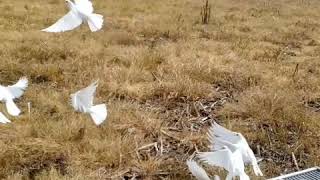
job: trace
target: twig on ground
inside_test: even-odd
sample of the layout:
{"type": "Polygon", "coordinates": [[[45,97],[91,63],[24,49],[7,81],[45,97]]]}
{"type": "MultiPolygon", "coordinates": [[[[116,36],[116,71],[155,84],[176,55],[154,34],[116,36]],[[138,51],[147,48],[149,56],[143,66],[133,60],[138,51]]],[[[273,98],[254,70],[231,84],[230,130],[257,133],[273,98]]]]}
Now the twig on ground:
{"type": "Polygon", "coordinates": [[[295,165],[297,170],[299,171],[300,169],[297,162],[296,158],[293,152],[292,153],[292,157],[294,165],[295,165]]]}

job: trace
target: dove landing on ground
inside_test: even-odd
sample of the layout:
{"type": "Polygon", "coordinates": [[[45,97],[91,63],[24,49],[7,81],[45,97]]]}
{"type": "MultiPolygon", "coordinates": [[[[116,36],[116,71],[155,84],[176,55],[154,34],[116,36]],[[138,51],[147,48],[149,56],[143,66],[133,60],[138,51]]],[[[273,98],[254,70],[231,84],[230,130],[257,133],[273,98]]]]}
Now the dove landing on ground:
{"type": "Polygon", "coordinates": [[[49,32],[62,32],[72,30],[76,28],[82,24],[83,22],[87,22],[91,31],[93,32],[97,31],[101,29],[103,25],[103,17],[102,15],[93,13],[93,9],[92,2],[89,0],[74,0],[74,3],[70,0],[66,0],[66,3],[69,9],[69,12],[64,16],[56,22],[56,23],[45,29],[40,30],[42,31],[49,32]]]}
{"type": "Polygon", "coordinates": [[[7,124],[5,123],[10,123],[11,122],[1,111],[0,114],[0,123],[7,124]]]}
{"type": "Polygon", "coordinates": [[[221,167],[228,171],[228,176],[227,174],[226,180],[232,180],[233,178],[234,177],[239,176],[241,180],[250,180],[249,176],[245,173],[245,169],[244,164],[241,153],[238,149],[230,149],[226,146],[224,146],[220,149],[212,152],[201,152],[198,154],[198,158],[202,161],[210,165],[215,166],[221,167]]]}
{"type": "Polygon", "coordinates": [[[14,102],[14,99],[16,99],[22,96],[24,91],[27,87],[28,85],[28,81],[26,77],[23,77],[19,79],[19,80],[16,84],[9,86],[4,86],[0,85],[0,101],[5,103],[8,113],[13,116],[18,116],[21,112],[14,102]]]}
{"type": "Polygon", "coordinates": [[[252,150],[249,146],[246,140],[242,134],[240,133],[234,132],[227,129],[214,122],[213,126],[210,129],[208,135],[211,146],[211,150],[215,150],[220,149],[224,146],[228,146],[226,147],[231,148],[233,147],[239,150],[242,156],[242,158],[245,164],[251,164],[253,167],[254,173],[258,176],[263,176],[263,174],[260,169],[258,165],[257,160],[252,150]]]}
{"type": "Polygon", "coordinates": [[[72,105],[77,112],[87,113],[90,114],[90,115],[94,122],[97,126],[104,122],[106,120],[107,114],[107,108],[105,104],[101,104],[93,106],[93,100],[98,84],[98,80],[87,87],[76,92],[77,93],[71,94],[71,97],[72,105]]]}

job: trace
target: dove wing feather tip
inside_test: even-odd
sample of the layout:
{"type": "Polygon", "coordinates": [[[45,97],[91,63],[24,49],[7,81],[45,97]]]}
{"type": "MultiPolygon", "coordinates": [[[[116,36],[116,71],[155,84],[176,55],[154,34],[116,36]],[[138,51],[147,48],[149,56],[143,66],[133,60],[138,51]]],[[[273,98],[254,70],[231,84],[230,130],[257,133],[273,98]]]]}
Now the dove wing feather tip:
{"type": "Polygon", "coordinates": [[[187,163],[188,168],[190,172],[191,172],[193,176],[195,176],[197,180],[210,180],[210,179],[204,169],[198,165],[195,161],[191,160],[188,160],[187,163]]]}
{"type": "Polygon", "coordinates": [[[90,115],[94,122],[98,127],[100,125],[106,120],[107,116],[107,109],[105,104],[99,104],[101,105],[92,106],[90,109],[90,115]]]}
{"type": "Polygon", "coordinates": [[[11,123],[11,122],[1,111],[0,114],[0,123],[7,124],[7,123],[11,123]]]}

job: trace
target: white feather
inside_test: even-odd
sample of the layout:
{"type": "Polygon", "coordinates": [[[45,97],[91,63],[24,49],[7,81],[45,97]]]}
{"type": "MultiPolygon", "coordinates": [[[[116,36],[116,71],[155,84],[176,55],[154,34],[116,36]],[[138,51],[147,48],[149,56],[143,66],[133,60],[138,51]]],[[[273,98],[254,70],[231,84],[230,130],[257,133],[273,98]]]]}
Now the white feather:
{"type": "Polygon", "coordinates": [[[83,22],[87,22],[89,25],[90,29],[92,32],[97,31],[101,29],[103,24],[103,17],[102,15],[94,14],[93,11],[94,10],[91,1],[87,0],[77,0],[73,3],[72,1],[68,0],[66,0],[68,6],[70,10],[69,12],[55,23],[49,27],[45,29],[41,30],[47,32],[62,32],[72,30],[76,28],[82,24],[83,22]]]}
{"type": "Polygon", "coordinates": [[[73,11],[69,11],[69,12],[55,23],[49,27],[45,29],[44,29],[40,31],[51,32],[63,32],[75,29],[76,28],[82,24],[82,19],[76,14],[73,11]]]}
{"type": "Polygon", "coordinates": [[[191,160],[188,160],[187,163],[188,168],[190,172],[191,172],[193,176],[195,176],[197,180],[210,180],[210,179],[204,169],[198,165],[195,161],[191,160]]]}
{"type": "Polygon", "coordinates": [[[4,102],[6,105],[8,113],[13,116],[17,116],[19,115],[21,111],[20,110],[16,105],[13,100],[18,98],[22,96],[24,92],[28,85],[28,81],[26,77],[21,77],[18,82],[13,85],[7,86],[7,87],[0,85],[0,101],[4,102]]]}
{"type": "Polygon", "coordinates": [[[221,126],[216,123],[214,123],[212,127],[210,129],[208,133],[208,138],[210,142],[211,146],[211,150],[216,150],[220,149],[224,146],[226,146],[229,148],[234,148],[239,149],[240,152],[242,156],[243,161],[247,164],[251,164],[253,167],[254,173],[258,176],[263,176],[263,174],[260,169],[258,165],[257,160],[252,150],[249,146],[246,140],[242,134],[240,133],[234,132],[227,129],[221,126]]]}
{"type": "Polygon", "coordinates": [[[243,160],[241,154],[240,150],[236,150],[233,152],[228,148],[226,146],[222,148],[222,149],[211,152],[202,152],[198,154],[199,159],[204,162],[208,164],[213,166],[217,166],[223,168],[228,171],[228,177],[227,179],[233,178],[231,177],[239,176],[241,180],[245,180],[249,179],[249,178],[245,172],[243,160]]]}
{"type": "Polygon", "coordinates": [[[97,31],[101,29],[103,25],[103,16],[98,14],[93,14],[89,16],[88,20],[88,24],[91,31],[93,32],[97,31]]]}
{"type": "Polygon", "coordinates": [[[0,123],[7,124],[5,123],[10,123],[11,122],[1,111],[0,114],[0,123]]]}
{"type": "Polygon", "coordinates": [[[88,86],[88,87],[82,89],[71,95],[72,99],[72,105],[76,111],[83,112],[88,112],[91,107],[92,107],[93,103],[93,101],[97,86],[98,86],[98,81],[96,81],[88,86]]]}
{"type": "Polygon", "coordinates": [[[220,176],[216,175],[214,175],[214,180],[220,180],[220,176]]]}
{"type": "Polygon", "coordinates": [[[99,105],[93,106],[93,101],[97,86],[98,86],[98,81],[96,81],[88,86],[88,87],[82,89],[73,94],[71,94],[71,100],[73,108],[78,112],[89,113],[91,117],[96,125],[99,125],[105,121],[107,116],[107,108],[105,104],[101,104],[99,105]]]}
{"type": "Polygon", "coordinates": [[[22,96],[23,94],[23,93],[28,86],[28,79],[25,77],[21,77],[23,78],[20,78],[18,82],[15,84],[7,87],[10,92],[14,97],[14,98],[18,98],[22,96]]]}
{"type": "Polygon", "coordinates": [[[93,13],[94,9],[93,8],[92,2],[89,0],[74,0],[75,5],[79,11],[83,12],[84,13],[89,14],[93,13]]]}
{"type": "Polygon", "coordinates": [[[21,111],[16,105],[12,99],[7,99],[9,100],[5,100],[7,101],[5,102],[8,113],[13,116],[17,116],[19,115],[21,111]]]}
{"type": "Polygon", "coordinates": [[[101,105],[92,106],[90,109],[90,115],[92,118],[95,124],[98,126],[103,123],[106,119],[107,115],[107,109],[105,104],[99,104],[101,105]]]}

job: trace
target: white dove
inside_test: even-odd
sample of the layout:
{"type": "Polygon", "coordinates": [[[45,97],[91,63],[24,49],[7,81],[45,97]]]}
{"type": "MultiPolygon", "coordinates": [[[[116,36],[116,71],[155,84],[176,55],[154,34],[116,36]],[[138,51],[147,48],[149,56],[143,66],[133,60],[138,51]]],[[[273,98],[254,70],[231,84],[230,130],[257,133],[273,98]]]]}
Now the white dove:
{"type": "Polygon", "coordinates": [[[245,173],[245,169],[244,164],[241,153],[238,149],[234,149],[230,150],[227,146],[223,146],[221,149],[211,152],[201,152],[198,154],[198,158],[202,161],[210,165],[215,166],[221,167],[228,171],[228,176],[227,174],[226,180],[232,180],[233,177],[238,176],[240,177],[240,180],[250,180],[249,176],[245,173]]]}
{"type": "Polygon", "coordinates": [[[11,122],[1,111],[0,114],[0,123],[7,124],[5,123],[10,123],[11,122]]]}
{"type": "Polygon", "coordinates": [[[249,146],[246,140],[242,134],[241,133],[233,132],[221,126],[215,122],[214,122],[213,126],[210,129],[208,134],[209,140],[211,144],[211,150],[214,150],[221,149],[222,146],[226,146],[230,149],[232,145],[233,146],[239,150],[241,154],[245,164],[251,164],[253,167],[254,173],[258,176],[263,176],[263,174],[260,169],[256,158],[252,150],[249,146]]]}
{"type": "Polygon", "coordinates": [[[101,104],[93,106],[93,100],[96,89],[98,85],[98,80],[87,87],[76,92],[77,93],[71,94],[72,107],[73,106],[76,111],[85,113],[89,113],[91,117],[96,125],[99,125],[105,121],[107,116],[107,109],[105,104],[101,104]]]}
{"type": "Polygon", "coordinates": [[[5,102],[8,113],[13,116],[17,116],[19,115],[21,111],[20,110],[16,105],[13,100],[22,96],[24,91],[27,87],[28,85],[28,81],[26,77],[23,77],[19,79],[19,80],[16,84],[9,86],[4,86],[0,85],[0,101],[5,102]]]}
{"type": "Polygon", "coordinates": [[[70,0],[66,0],[67,5],[70,11],[64,16],[56,22],[56,23],[45,29],[40,30],[42,31],[49,32],[62,32],[71,30],[76,28],[82,24],[83,22],[87,22],[91,31],[93,32],[97,31],[101,29],[103,24],[103,17],[102,15],[93,13],[93,9],[92,2],[89,0],[74,0],[74,3],[70,0]]]}
{"type": "Polygon", "coordinates": [[[191,160],[188,160],[187,163],[188,168],[190,172],[191,172],[193,176],[195,176],[197,180],[210,180],[210,179],[204,169],[198,165],[195,161],[191,160]]]}

